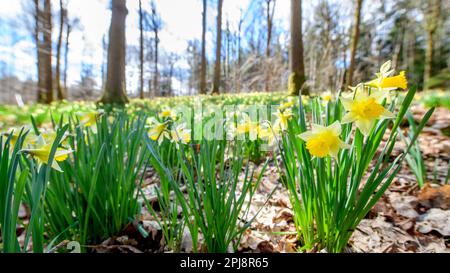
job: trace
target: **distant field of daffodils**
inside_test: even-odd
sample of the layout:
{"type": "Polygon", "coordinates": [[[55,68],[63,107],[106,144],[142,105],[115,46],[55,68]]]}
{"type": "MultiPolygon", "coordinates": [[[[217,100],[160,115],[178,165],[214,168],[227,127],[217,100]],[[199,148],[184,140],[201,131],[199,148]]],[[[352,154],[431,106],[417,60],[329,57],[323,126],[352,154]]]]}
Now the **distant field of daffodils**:
{"type": "MultiPolygon", "coordinates": [[[[265,105],[279,105],[296,100],[285,92],[253,92],[255,93],[231,94],[215,96],[189,96],[164,98],[140,99],[132,99],[127,106],[127,112],[132,113],[141,110],[147,111],[149,115],[155,114],[160,110],[181,105],[192,106],[197,100],[201,100],[205,108],[209,105],[216,107],[220,107],[224,105],[252,105],[256,104],[265,105]]],[[[51,117],[57,120],[63,114],[68,115],[78,113],[88,113],[102,107],[94,102],[84,101],[56,101],[50,105],[36,104],[24,105],[22,108],[15,105],[0,105],[0,131],[12,127],[29,124],[32,115],[38,124],[43,124],[51,121],[51,117]]],[[[426,107],[445,107],[450,109],[450,91],[443,91],[441,90],[416,93],[414,102],[424,105],[426,107]]],[[[310,97],[319,96],[326,100],[330,99],[334,96],[329,92],[313,94],[310,97]]],[[[302,98],[308,99],[307,95],[302,98]]]]}

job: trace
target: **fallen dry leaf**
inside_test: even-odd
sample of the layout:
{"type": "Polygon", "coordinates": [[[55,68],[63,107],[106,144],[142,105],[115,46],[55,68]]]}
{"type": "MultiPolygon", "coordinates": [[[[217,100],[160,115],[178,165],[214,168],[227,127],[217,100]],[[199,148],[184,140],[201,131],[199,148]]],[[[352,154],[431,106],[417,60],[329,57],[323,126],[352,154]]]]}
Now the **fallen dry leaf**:
{"type": "Polygon", "coordinates": [[[286,208],[282,208],[272,219],[274,223],[278,223],[282,221],[288,222],[293,220],[293,214],[291,210],[286,208]]]}
{"type": "Polygon", "coordinates": [[[424,234],[429,233],[434,230],[439,233],[443,236],[450,236],[450,210],[443,210],[435,208],[432,208],[424,214],[419,216],[418,220],[417,218],[416,229],[417,231],[424,234]]]}
{"type": "Polygon", "coordinates": [[[395,210],[397,214],[405,217],[408,218],[414,219],[418,217],[419,215],[415,209],[416,206],[418,202],[417,203],[417,198],[413,196],[403,196],[399,193],[397,192],[393,192],[389,197],[392,206],[395,210]]]}
{"type": "Polygon", "coordinates": [[[450,208],[450,185],[446,185],[440,186],[426,183],[420,192],[417,199],[421,205],[427,208],[440,208],[446,210],[450,208]]]}

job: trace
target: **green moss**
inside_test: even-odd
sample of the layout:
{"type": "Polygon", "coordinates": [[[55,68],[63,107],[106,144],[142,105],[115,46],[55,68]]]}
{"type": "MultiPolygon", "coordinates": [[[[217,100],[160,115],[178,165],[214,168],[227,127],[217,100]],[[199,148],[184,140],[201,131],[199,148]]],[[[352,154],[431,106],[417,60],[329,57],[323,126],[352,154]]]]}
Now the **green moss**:
{"type": "MultiPolygon", "coordinates": [[[[288,80],[288,90],[290,95],[299,95],[299,92],[302,87],[305,81],[305,77],[304,76],[300,76],[295,73],[291,73],[288,80]]],[[[305,89],[303,89],[302,92],[303,95],[307,95],[310,93],[305,89]]]]}

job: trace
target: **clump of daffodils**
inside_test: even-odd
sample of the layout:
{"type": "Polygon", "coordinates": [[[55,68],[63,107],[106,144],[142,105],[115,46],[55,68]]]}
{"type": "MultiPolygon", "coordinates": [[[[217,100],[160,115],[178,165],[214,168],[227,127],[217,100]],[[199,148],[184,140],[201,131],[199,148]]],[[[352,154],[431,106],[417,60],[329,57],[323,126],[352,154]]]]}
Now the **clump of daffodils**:
{"type": "Polygon", "coordinates": [[[304,102],[300,99],[299,116],[285,119],[284,112],[280,111],[278,122],[282,130],[280,149],[285,172],[285,184],[289,190],[291,203],[294,211],[294,220],[302,247],[300,250],[307,251],[316,247],[332,252],[341,252],[346,246],[353,231],[379,199],[400,170],[403,160],[431,115],[434,109],[428,111],[419,125],[404,153],[397,156],[394,160],[390,160],[392,149],[395,145],[400,125],[415,95],[415,88],[410,89],[400,104],[396,96],[390,97],[390,92],[407,89],[408,85],[404,70],[395,76],[390,62],[386,62],[381,68],[375,79],[350,88],[353,92],[347,96],[337,96],[336,100],[326,97],[316,98],[310,105],[312,112],[311,121],[307,121],[304,102]],[[381,142],[387,136],[387,141],[381,142]],[[327,102],[323,108],[323,101],[327,102]]]}

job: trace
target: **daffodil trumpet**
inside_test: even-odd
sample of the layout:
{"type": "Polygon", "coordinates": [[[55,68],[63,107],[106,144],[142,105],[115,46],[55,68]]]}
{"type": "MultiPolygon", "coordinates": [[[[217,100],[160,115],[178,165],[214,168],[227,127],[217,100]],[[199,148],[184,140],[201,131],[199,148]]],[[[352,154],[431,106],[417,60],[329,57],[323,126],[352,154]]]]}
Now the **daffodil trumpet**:
{"type": "Polygon", "coordinates": [[[336,159],[341,148],[342,149],[346,149],[350,147],[350,146],[341,140],[340,137],[342,131],[340,122],[338,120],[329,126],[324,126],[316,124],[312,124],[312,130],[303,133],[298,136],[306,142],[306,148],[314,157],[323,158],[327,156],[331,156],[336,159]]]}

